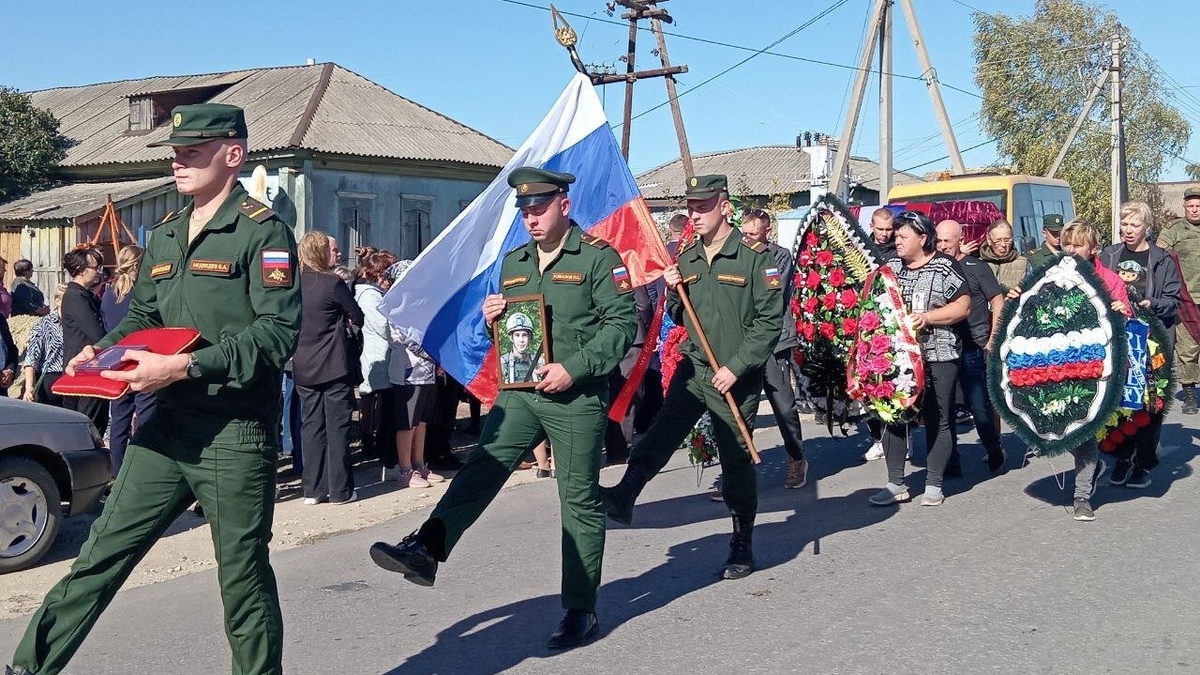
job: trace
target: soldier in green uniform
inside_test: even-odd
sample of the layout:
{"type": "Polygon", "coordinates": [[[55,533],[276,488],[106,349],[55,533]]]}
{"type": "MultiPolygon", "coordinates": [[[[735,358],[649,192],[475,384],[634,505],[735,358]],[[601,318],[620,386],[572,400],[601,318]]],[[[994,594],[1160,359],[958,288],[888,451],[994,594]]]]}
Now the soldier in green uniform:
{"type": "Polygon", "coordinates": [[[10,673],[59,674],[143,555],[192,501],[199,501],[210,523],[224,608],[225,628],[233,655],[231,672],[237,675],[282,674],[282,623],[275,578],[267,556],[274,508],[281,369],[297,341],[301,300],[295,278],[295,243],[290,229],[266,206],[249,198],[237,179],[248,149],[244,112],[235,106],[206,104],[175,107],[170,138],[156,145],[174,146],[173,171],[178,192],[193,197],[192,203],[157,225],[147,248],[126,319],[94,347],[89,346],[67,366],[68,371],[135,330],[158,327],[192,327],[201,337],[190,354],[167,356],[131,351],[135,369],[103,375],[128,382],[133,390],[158,393],[157,413],[134,435],[112,491],[68,575],[50,590],[18,646],[10,673]]]}
{"type": "Polygon", "coordinates": [[[721,572],[726,579],[743,578],[753,570],[752,532],[757,509],[756,473],[749,452],[723,394],[731,391],[749,428],[753,429],[766,364],[782,331],[784,282],[766,246],[752,239],[739,237],[727,219],[732,212],[724,175],[692,177],[686,191],[688,213],[699,237],[680,251],[677,265],[667,269],[663,277],[668,288],[668,308],[677,324],[686,326],[690,337],[680,349],[684,355],[671,381],[659,416],[632,452],[624,475],[616,487],[600,489],[606,511],[617,523],[631,523],[634,503],[647,482],[663,468],[671,455],[706,410],[710,413],[722,468],[722,494],[734,520],[729,556],[721,572]],[[676,287],[684,284],[720,366],[714,373],[696,337],[697,328],[685,314],[676,287]]]}
{"type": "Polygon", "coordinates": [[[1059,239],[1064,223],[1063,216],[1058,214],[1048,214],[1043,217],[1043,227],[1044,245],[1026,254],[1029,272],[1048,265],[1058,257],[1061,249],[1059,239]]]}
{"type": "MultiPolygon", "coordinates": [[[[1184,191],[1184,217],[1172,221],[1165,226],[1157,238],[1156,244],[1177,256],[1182,279],[1193,300],[1200,291],[1200,188],[1192,187],[1184,191]]],[[[1187,326],[1181,323],[1175,327],[1175,373],[1181,385],[1183,399],[1181,413],[1191,415],[1197,414],[1198,407],[1197,403],[1196,386],[1200,381],[1200,347],[1187,326]]]]}
{"type": "Polygon", "coordinates": [[[533,334],[533,326],[531,320],[523,313],[517,312],[508,317],[505,327],[512,341],[513,349],[500,356],[501,383],[507,384],[537,381],[536,369],[544,365],[544,360],[540,355],[540,346],[536,352],[529,352],[530,344],[533,334]]]}
{"type": "Polygon", "coordinates": [[[488,416],[476,450],[421,528],[394,546],[380,541],[371,547],[371,557],[378,565],[422,586],[433,586],[439,561],[444,563],[468,527],[475,522],[528,452],[547,437],[555,450],[562,526],[562,603],[567,613],[547,644],[552,649],[568,649],[589,641],[599,632],[595,609],[605,538],[605,525],[598,484],[608,403],[608,378],[632,343],[636,329],[633,289],[619,254],[603,241],[582,232],[569,218],[571,202],[566,193],[575,176],[524,166],[513,171],[507,181],[518,191],[516,203],[533,241],[505,255],[501,270],[501,293],[487,296],[482,313],[489,327],[503,314],[507,297],[539,293],[545,297],[551,356],[557,359],[536,369],[539,380],[535,390],[502,390],[488,416]]]}

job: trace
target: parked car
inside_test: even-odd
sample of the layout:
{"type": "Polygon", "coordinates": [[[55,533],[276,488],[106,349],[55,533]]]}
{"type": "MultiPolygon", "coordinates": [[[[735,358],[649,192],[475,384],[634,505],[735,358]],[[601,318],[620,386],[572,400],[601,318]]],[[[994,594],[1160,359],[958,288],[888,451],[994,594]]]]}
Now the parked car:
{"type": "Polygon", "coordinates": [[[111,479],[111,458],[100,435],[88,418],[80,413],[46,405],[0,397],[0,574],[25,569],[35,565],[52,547],[63,518],[89,511],[98,503],[111,479]]]}

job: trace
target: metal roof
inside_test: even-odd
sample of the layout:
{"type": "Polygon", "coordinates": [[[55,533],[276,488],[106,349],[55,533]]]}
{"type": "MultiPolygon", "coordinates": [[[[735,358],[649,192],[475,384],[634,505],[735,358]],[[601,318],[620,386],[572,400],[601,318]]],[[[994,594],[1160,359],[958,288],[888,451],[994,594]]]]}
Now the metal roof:
{"type": "MultiPolygon", "coordinates": [[[[723,174],[727,176],[732,194],[763,196],[778,194],[790,194],[808,190],[810,186],[810,157],[792,144],[754,147],[693,156],[693,165],[696,175],[723,174]]],[[[637,176],[636,181],[645,199],[683,198],[685,177],[681,159],[676,159],[637,176]]],[[[868,189],[879,190],[879,165],[865,158],[851,156],[850,168],[853,178],[868,189]]],[[[893,184],[909,184],[923,181],[918,176],[901,172],[893,172],[893,184]]]]}
{"type": "Polygon", "coordinates": [[[166,138],[170,127],[166,124],[148,133],[128,132],[130,98],[161,92],[223,87],[206,102],[234,104],[246,109],[250,153],[290,149],[306,149],[326,153],[436,162],[447,162],[501,168],[514,151],[496,140],[396,94],[334,63],[304,66],[267,68],[201,75],[149,78],[52,89],[30,93],[36,106],[50,110],[60,121],[60,132],[72,142],[62,166],[73,167],[167,161],[172,155],[170,148],[147,148],[146,144],[166,138]]]}
{"type": "Polygon", "coordinates": [[[173,185],[174,177],[157,178],[118,182],[96,183],[77,183],[48,189],[0,206],[0,221],[46,221],[72,218],[99,210],[103,207],[108,196],[116,202],[139,195],[159,187],[173,185]]]}

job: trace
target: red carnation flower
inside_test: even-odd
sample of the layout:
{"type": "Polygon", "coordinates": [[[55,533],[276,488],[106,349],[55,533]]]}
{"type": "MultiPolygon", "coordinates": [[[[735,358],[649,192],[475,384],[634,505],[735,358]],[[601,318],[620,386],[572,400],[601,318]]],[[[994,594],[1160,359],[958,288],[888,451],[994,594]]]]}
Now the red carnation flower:
{"type": "Polygon", "coordinates": [[[803,309],[805,313],[811,314],[817,310],[819,303],[818,297],[812,296],[806,298],[803,304],[803,309]]]}
{"type": "Polygon", "coordinates": [[[821,250],[816,255],[816,260],[817,264],[823,267],[827,267],[833,263],[834,259],[833,253],[828,250],[821,250]]]}
{"type": "Polygon", "coordinates": [[[819,242],[819,238],[815,232],[810,230],[805,238],[805,243],[807,247],[812,248],[818,246],[819,242]]]}
{"type": "Polygon", "coordinates": [[[858,295],[851,289],[846,289],[841,292],[840,299],[842,306],[847,309],[851,309],[855,307],[858,301],[858,295]]]}
{"type": "Polygon", "coordinates": [[[835,268],[830,274],[829,278],[830,284],[836,288],[844,285],[846,281],[845,272],[840,268],[835,268]]]}
{"type": "Polygon", "coordinates": [[[842,321],[842,331],[844,335],[853,335],[857,330],[857,321],[852,318],[844,318],[842,321]]]}
{"type": "Polygon", "coordinates": [[[822,322],[820,328],[820,332],[823,337],[828,340],[833,340],[836,334],[836,330],[833,324],[828,322],[822,322]]]}
{"type": "Polygon", "coordinates": [[[821,279],[820,274],[814,270],[810,270],[808,273],[805,284],[808,289],[815,289],[819,287],[821,279]]]}
{"type": "Polygon", "coordinates": [[[822,299],[822,303],[825,309],[832,310],[836,308],[838,299],[836,293],[831,292],[825,295],[822,299]]]}
{"type": "Polygon", "coordinates": [[[806,341],[811,342],[813,341],[816,333],[814,326],[810,323],[805,323],[800,326],[800,332],[802,336],[806,341]]]}

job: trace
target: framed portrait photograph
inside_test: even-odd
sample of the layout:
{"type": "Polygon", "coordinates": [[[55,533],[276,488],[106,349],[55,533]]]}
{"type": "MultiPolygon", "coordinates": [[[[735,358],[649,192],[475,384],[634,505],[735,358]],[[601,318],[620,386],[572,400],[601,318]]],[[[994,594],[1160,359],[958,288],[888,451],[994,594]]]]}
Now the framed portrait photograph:
{"type": "Polygon", "coordinates": [[[493,338],[499,353],[498,365],[499,371],[497,380],[499,389],[533,389],[540,380],[534,371],[550,361],[551,347],[546,321],[544,298],[541,294],[508,297],[505,310],[493,326],[493,338]]]}

